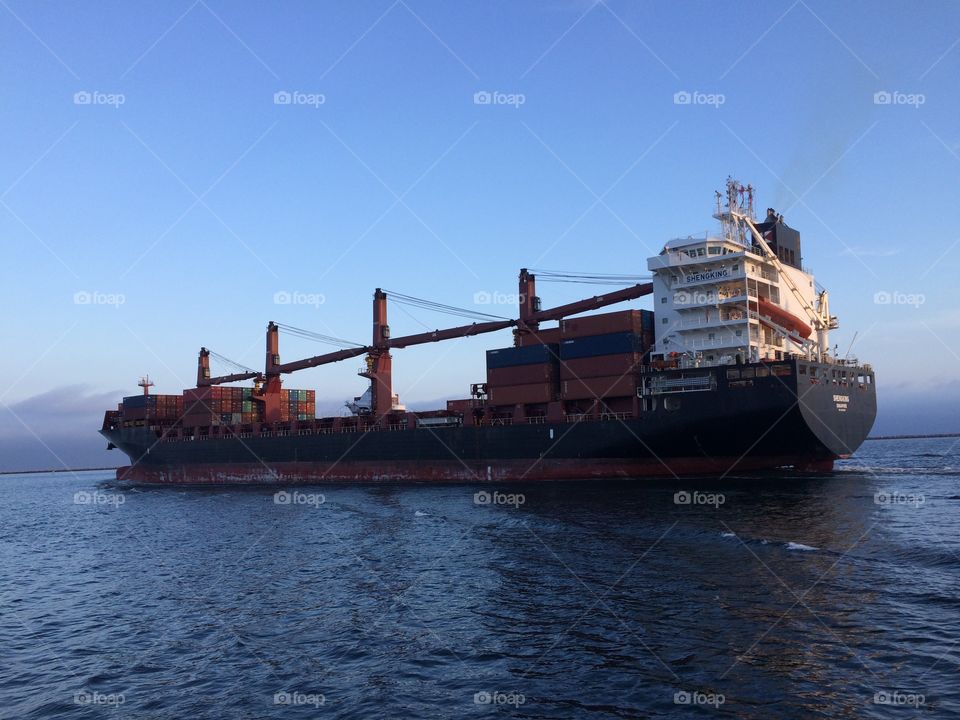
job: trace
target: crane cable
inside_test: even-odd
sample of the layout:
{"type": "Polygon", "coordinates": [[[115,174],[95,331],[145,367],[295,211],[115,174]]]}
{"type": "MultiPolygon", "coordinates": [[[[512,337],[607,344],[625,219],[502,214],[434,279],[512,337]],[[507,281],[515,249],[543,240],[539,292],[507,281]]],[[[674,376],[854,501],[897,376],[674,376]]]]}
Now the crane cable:
{"type": "Polygon", "coordinates": [[[391,291],[385,289],[388,299],[399,304],[440,313],[462,317],[479,321],[488,321],[506,320],[510,318],[470,310],[423,299],[391,291]]]}
{"type": "Polygon", "coordinates": [[[210,356],[223,365],[227,366],[227,368],[240,373],[254,373],[256,371],[232,360],[211,350],[208,350],[210,356]]]}
{"type": "Polygon", "coordinates": [[[279,323],[276,323],[277,327],[286,333],[293,336],[342,348],[345,349],[366,347],[362,344],[347,340],[279,323]]]}
{"type": "Polygon", "coordinates": [[[562,282],[601,285],[621,285],[632,283],[649,282],[652,278],[651,276],[620,274],[590,273],[559,271],[540,269],[531,269],[530,272],[534,274],[538,280],[545,282],[562,282]]]}

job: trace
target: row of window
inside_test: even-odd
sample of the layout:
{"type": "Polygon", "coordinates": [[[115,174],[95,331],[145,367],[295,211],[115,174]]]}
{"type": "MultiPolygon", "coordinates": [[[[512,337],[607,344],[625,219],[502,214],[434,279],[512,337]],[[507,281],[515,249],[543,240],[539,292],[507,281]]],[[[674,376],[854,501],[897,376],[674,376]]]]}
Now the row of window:
{"type": "Polygon", "coordinates": [[[854,370],[838,369],[829,369],[825,367],[820,367],[800,365],[798,371],[800,375],[809,375],[813,377],[818,377],[827,380],[856,382],[861,385],[872,383],[872,375],[854,370]]]}
{"type": "Polygon", "coordinates": [[[726,374],[727,380],[734,380],[747,379],[774,376],[789,376],[793,373],[790,365],[774,365],[767,367],[745,368],[727,369],[726,374]]]}
{"type": "Polygon", "coordinates": [[[689,257],[692,258],[703,257],[707,255],[713,256],[731,254],[743,251],[737,251],[731,250],[726,247],[711,245],[705,249],[704,247],[692,248],[681,251],[689,257]]]}

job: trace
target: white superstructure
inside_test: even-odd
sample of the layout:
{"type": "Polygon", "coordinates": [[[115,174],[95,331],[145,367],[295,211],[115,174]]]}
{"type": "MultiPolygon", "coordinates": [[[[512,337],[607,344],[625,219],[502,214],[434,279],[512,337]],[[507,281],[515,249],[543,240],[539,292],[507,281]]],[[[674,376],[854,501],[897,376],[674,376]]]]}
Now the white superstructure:
{"type": "Polygon", "coordinates": [[[722,235],[670,241],[659,255],[648,259],[648,269],[652,271],[656,321],[656,341],[652,359],[678,359],[685,365],[714,365],[763,360],[777,360],[794,354],[828,362],[829,358],[829,330],[836,327],[836,319],[829,315],[826,291],[817,292],[813,275],[802,269],[799,235],[771,210],[763,224],[753,220],[752,188],[728,179],[726,209],[720,206],[722,196],[718,192],[716,217],[722,223],[722,235]]]}

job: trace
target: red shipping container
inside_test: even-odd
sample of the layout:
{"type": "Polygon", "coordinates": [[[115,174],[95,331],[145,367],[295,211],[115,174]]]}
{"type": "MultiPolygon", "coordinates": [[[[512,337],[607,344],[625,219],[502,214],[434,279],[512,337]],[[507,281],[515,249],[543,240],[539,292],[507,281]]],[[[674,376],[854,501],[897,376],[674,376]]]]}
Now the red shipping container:
{"type": "Polygon", "coordinates": [[[531,365],[524,365],[501,368],[487,369],[487,383],[489,387],[496,387],[535,384],[554,383],[558,379],[556,363],[540,363],[531,365]]]}
{"type": "Polygon", "coordinates": [[[564,399],[577,400],[582,399],[586,400],[613,397],[629,397],[635,395],[637,383],[635,377],[630,375],[625,377],[614,376],[590,378],[575,380],[566,380],[561,383],[564,399]]]}
{"type": "Polygon", "coordinates": [[[563,338],[568,339],[578,337],[629,332],[641,335],[642,329],[641,310],[627,310],[622,311],[565,319],[560,321],[560,327],[563,338]]]}
{"type": "Polygon", "coordinates": [[[557,387],[553,384],[540,384],[518,385],[488,389],[488,400],[491,405],[507,405],[541,403],[551,402],[557,398],[557,387]]]}
{"type": "Polygon", "coordinates": [[[609,377],[618,377],[632,372],[640,363],[643,356],[639,353],[625,353],[621,354],[574,359],[563,361],[560,366],[560,380],[572,380],[584,378],[609,377]]]}
{"type": "Polygon", "coordinates": [[[541,329],[535,332],[518,334],[519,342],[519,346],[526,346],[540,344],[555,344],[559,343],[562,337],[561,331],[558,326],[557,328],[551,328],[541,329]]]}
{"type": "Polygon", "coordinates": [[[472,399],[461,399],[459,400],[447,400],[447,412],[469,412],[472,407],[472,399]]]}

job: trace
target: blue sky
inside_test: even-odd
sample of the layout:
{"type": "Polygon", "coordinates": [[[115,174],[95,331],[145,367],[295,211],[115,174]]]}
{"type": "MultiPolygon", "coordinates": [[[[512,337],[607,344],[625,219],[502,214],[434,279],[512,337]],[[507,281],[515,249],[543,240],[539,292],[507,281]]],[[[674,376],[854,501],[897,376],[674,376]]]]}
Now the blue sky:
{"type": "MultiPolygon", "coordinates": [[[[880,432],[960,430],[960,316],[955,289],[960,260],[960,227],[954,220],[960,165],[959,89],[960,7],[954,2],[894,3],[759,2],[755,3],[431,2],[421,1],[236,3],[219,0],[76,4],[9,0],[0,8],[0,145],[0,227],[5,347],[0,366],[7,381],[0,402],[16,410],[0,420],[4,438],[50,459],[41,442],[57,414],[64,425],[46,444],[75,435],[77,447],[102,447],[93,429],[105,399],[135,393],[137,376],[149,371],[160,392],[178,392],[193,379],[201,344],[252,367],[263,364],[263,329],[269,319],[363,342],[369,337],[370,296],[375,286],[470,307],[477,292],[513,293],[519,267],[644,273],[646,259],[671,238],[712,229],[712,195],[730,174],[757,187],[759,207],[776,206],[803,235],[805,261],[828,289],[842,324],[833,341],[876,366],[881,389],[880,432]],[[323,296],[322,305],[276,305],[278,291],[323,296]],[[476,104],[478,91],[519,97],[518,102],[476,104]],[[677,92],[697,93],[701,103],[675,104],[677,92]],[[292,104],[275,104],[277,92],[299,93],[292,104]]],[[[511,342],[505,333],[395,353],[395,387],[408,403],[458,396],[483,376],[483,350],[511,342]]],[[[297,374],[286,382],[336,403],[363,391],[353,362],[297,374]]],[[[394,335],[446,326],[451,318],[392,308],[394,335]]],[[[540,285],[547,307],[593,291],[588,286],[540,285]]],[[[280,350],[285,361],[322,352],[326,347],[286,338],[280,350]]],[[[513,307],[482,306],[478,309],[509,316],[513,307]]]]}

